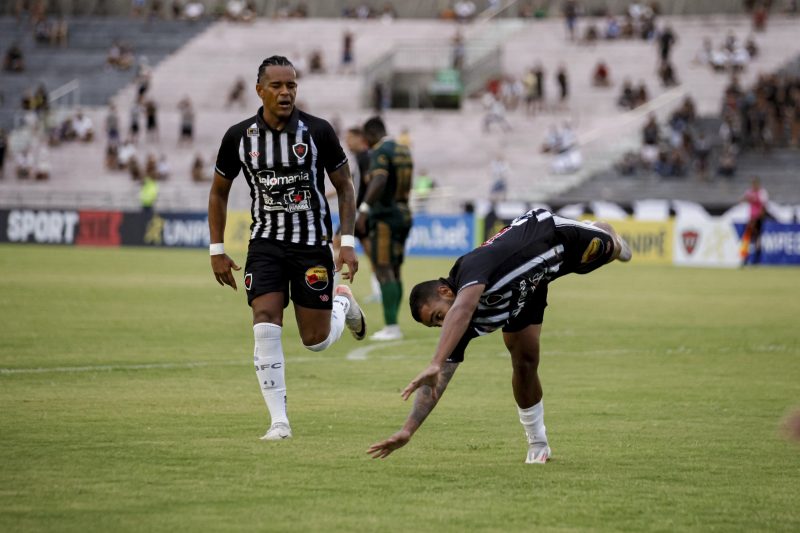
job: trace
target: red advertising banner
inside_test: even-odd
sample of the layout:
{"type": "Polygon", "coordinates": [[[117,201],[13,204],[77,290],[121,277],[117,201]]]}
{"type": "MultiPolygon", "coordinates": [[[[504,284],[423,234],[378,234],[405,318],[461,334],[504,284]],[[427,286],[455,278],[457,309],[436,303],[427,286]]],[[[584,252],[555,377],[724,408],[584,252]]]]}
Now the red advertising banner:
{"type": "Polygon", "coordinates": [[[79,211],[79,220],[78,232],[75,244],[80,245],[103,246],[120,246],[121,242],[120,228],[123,218],[123,213],[119,212],[89,211],[79,211]]]}

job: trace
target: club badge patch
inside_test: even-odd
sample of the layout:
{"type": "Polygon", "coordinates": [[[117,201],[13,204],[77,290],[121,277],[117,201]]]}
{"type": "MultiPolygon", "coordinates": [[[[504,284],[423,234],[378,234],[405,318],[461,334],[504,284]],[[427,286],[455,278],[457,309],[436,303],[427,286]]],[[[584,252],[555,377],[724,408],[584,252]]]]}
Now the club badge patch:
{"type": "Polygon", "coordinates": [[[306,143],[297,143],[292,146],[292,150],[294,154],[298,159],[302,159],[306,156],[308,147],[306,143]]]}
{"type": "Polygon", "coordinates": [[[699,240],[699,232],[692,230],[687,230],[682,233],[682,242],[685,249],[688,255],[692,255],[696,247],[699,240]]]}
{"type": "Polygon", "coordinates": [[[258,128],[256,127],[251,127],[246,129],[246,135],[249,137],[257,137],[259,133],[258,128]]]}
{"type": "Polygon", "coordinates": [[[246,290],[250,292],[252,285],[252,273],[246,273],[244,279],[244,285],[246,290]]]}
{"type": "Polygon", "coordinates": [[[306,283],[311,289],[319,291],[323,290],[327,287],[329,282],[328,277],[328,272],[326,268],[320,265],[308,269],[305,273],[305,279],[306,283]]]}
{"type": "Polygon", "coordinates": [[[602,241],[599,237],[594,237],[589,244],[583,253],[581,260],[581,263],[584,264],[591,262],[598,258],[602,254],[604,247],[602,241]]]}

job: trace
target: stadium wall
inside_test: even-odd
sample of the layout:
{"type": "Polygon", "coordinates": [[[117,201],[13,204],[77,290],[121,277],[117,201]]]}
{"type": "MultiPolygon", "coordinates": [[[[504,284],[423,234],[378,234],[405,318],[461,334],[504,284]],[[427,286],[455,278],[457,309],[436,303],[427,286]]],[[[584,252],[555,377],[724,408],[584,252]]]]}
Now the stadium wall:
{"type": "MultiPolygon", "coordinates": [[[[5,243],[119,247],[130,246],[183,248],[206,248],[209,243],[207,215],[203,213],[156,213],[59,209],[22,209],[0,210],[0,242],[5,243]]],[[[699,267],[738,267],[741,263],[741,238],[745,225],[718,217],[679,216],[663,221],[644,221],[631,218],[615,221],[614,225],[630,244],[634,253],[634,262],[645,264],[670,264],[699,267]]],[[[421,214],[416,217],[407,245],[407,255],[412,256],[457,257],[467,252],[494,234],[512,220],[498,217],[491,212],[483,218],[472,215],[437,215],[421,214]]],[[[800,224],[766,221],[762,238],[762,263],[772,265],[800,265],[800,224]]],[[[245,211],[229,213],[226,231],[226,247],[230,252],[244,253],[249,239],[250,213],[245,211]]]]}

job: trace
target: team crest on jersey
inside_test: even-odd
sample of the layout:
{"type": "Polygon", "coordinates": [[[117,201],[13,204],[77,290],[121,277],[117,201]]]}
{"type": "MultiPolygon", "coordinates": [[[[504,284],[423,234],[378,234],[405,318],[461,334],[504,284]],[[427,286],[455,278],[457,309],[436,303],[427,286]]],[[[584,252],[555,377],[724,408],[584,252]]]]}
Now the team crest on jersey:
{"type": "Polygon", "coordinates": [[[246,273],[244,279],[244,285],[246,290],[250,292],[252,285],[252,273],[246,273]]]}
{"type": "Polygon", "coordinates": [[[306,283],[311,289],[319,291],[323,290],[327,287],[329,282],[327,269],[324,266],[318,265],[308,269],[305,273],[305,277],[306,283]]]}
{"type": "Polygon", "coordinates": [[[581,260],[581,263],[584,264],[591,262],[598,258],[603,252],[604,248],[602,240],[598,237],[594,237],[589,244],[583,253],[581,260]]]}
{"type": "Polygon", "coordinates": [[[258,135],[258,128],[256,127],[249,127],[251,128],[247,128],[246,133],[247,136],[252,137],[257,137],[258,135]]]}
{"type": "Polygon", "coordinates": [[[306,156],[308,147],[306,143],[297,143],[292,146],[292,150],[294,154],[298,159],[302,159],[306,156]]]}
{"type": "Polygon", "coordinates": [[[689,230],[682,232],[682,242],[685,249],[688,255],[692,255],[696,247],[699,240],[699,232],[692,230],[689,230]]]}

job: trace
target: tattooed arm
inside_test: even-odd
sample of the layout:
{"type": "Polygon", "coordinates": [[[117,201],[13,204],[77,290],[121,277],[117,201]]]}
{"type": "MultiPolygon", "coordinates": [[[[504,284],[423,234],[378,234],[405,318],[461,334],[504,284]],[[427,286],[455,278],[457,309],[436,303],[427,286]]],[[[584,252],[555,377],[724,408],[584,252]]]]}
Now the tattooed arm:
{"type": "Polygon", "coordinates": [[[421,425],[437,404],[459,364],[446,362],[442,367],[435,393],[429,385],[423,385],[418,388],[415,396],[413,408],[401,429],[389,438],[371,445],[366,452],[374,458],[385,458],[394,451],[402,447],[408,443],[413,435],[421,425]]]}

